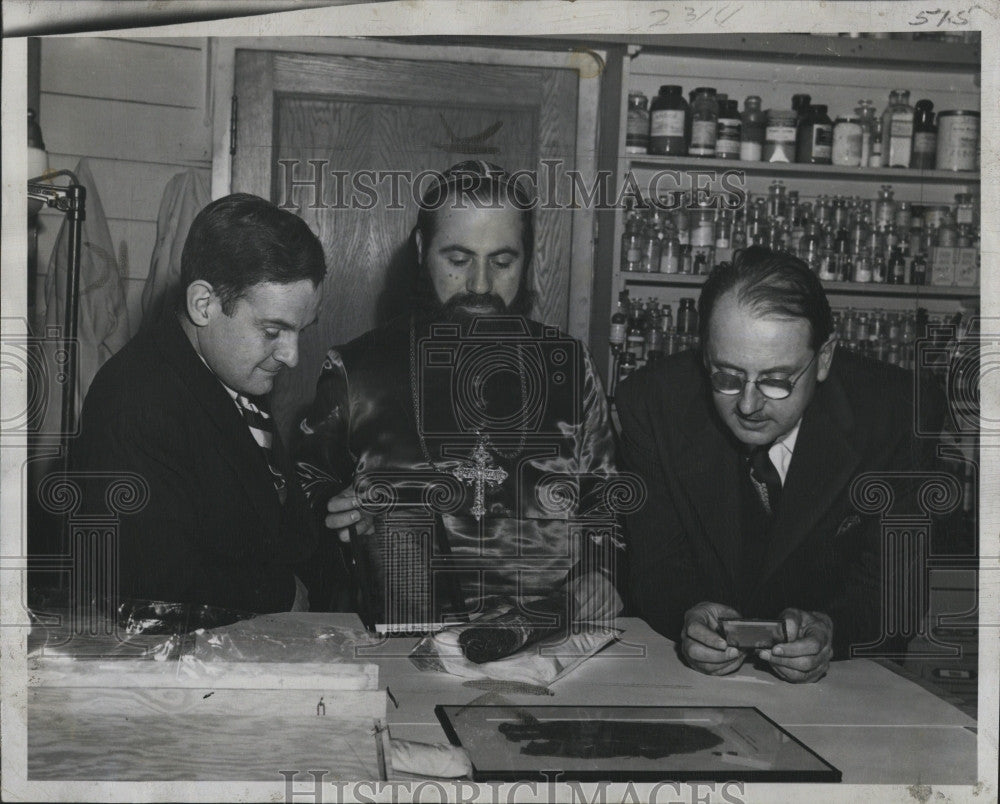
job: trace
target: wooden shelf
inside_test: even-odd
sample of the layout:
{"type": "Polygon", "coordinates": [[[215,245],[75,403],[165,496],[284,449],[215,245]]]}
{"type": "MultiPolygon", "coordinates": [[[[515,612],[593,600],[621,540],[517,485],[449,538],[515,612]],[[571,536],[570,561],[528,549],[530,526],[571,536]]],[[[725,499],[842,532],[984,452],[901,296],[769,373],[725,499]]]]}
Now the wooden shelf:
{"type": "Polygon", "coordinates": [[[619,159],[632,168],[696,170],[742,170],[755,175],[802,179],[843,179],[890,183],[953,185],[963,184],[980,185],[979,171],[959,171],[848,167],[794,163],[750,162],[709,158],[632,154],[626,154],[619,159]]]}
{"type": "Polygon", "coordinates": [[[771,33],[742,33],[732,34],[636,35],[632,34],[612,35],[591,34],[578,38],[604,44],[629,45],[650,53],[705,55],[723,58],[771,62],[793,61],[797,64],[814,64],[827,67],[854,66],[925,71],[930,68],[972,73],[980,71],[982,45],[918,40],[857,38],[822,35],[771,33]]]}
{"type": "MultiPolygon", "coordinates": [[[[893,296],[919,298],[977,298],[981,290],[977,287],[965,287],[922,285],[893,285],[877,283],[864,283],[823,281],[823,286],[829,294],[876,296],[893,296]]],[[[698,288],[705,280],[707,275],[671,274],[619,271],[618,275],[626,286],[665,286],[698,288]]]]}

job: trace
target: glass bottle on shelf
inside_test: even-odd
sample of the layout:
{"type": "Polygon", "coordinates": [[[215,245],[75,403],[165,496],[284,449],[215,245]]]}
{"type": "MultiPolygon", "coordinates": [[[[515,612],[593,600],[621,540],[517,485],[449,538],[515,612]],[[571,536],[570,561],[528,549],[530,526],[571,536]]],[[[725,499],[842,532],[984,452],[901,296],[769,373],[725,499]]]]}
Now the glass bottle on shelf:
{"type": "Polygon", "coordinates": [[[746,234],[746,245],[751,246],[761,246],[766,245],[768,238],[768,226],[764,209],[761,204],[756,203],[750,208],[746,234]]]}
{"type": "Polygon", "coordinates": [[[870,283],[872,279],[871,254],[867,249],[863,248],[855,254],[853,260],[853,272],[852,281],[859,283],[870,283]]]}
{"type": "Polygon", "coordinates": [[[877,168],[882,166],[884,138],[883,122],[881,117],[873,114],[871,126],[870,146],[868,166],[877,168]]]}
{"type": "Polygon", "coordinates": [[[716,212],[713,199],[705,198],[695,208],[690,211],[690,233],[689,238],[691,250],[692,266],[692,273],[697,275],[707,273],[714,262],[715,228],[715,218],[716,212]]]}
{"type": "Polygon", "coordinates": [[[805,233],[798,244],[797,256],[805,262],[813,272],[818,274],[819,270],[821,239],[819,224],[814,221],[809,224],[805,233]]]}
{"type": "Polygon", "coordinates": [[[871,100],[858,100],[858,106],[853,110],[857,116],[861,131],[860,155],[859,162],[860,166],[870,166],[871,144],[872,132],[875,114],[875,108],[871,100]]]}
{"type": "Polygon", "coordinates": [[[626,311],[628,304],[628,290],[626,289],[619,293],[616,310],[611,318],[611,323],[609,339],[612,354],[616,356],[620,355],[624,349],[626,341],[628,318],[626,311]]]}
{"type": "Polygon", "coordinates": [[[891,249],[887,270],[888,275],[887,280],[888,283],[898,285],[906,284],[906,261],[900,248],[897,246],[891,249]]]}
{"type": "Polygon", "coordinates": [[[700,87],[695,90],[695,97],[691,109],[691,117],[692,123],[690,144],[688,150],[689,155],[701,157],[714,157],[716,152],[716,145],[719,110],[715,88],[709,87],[700,87]]]}
{"type": "Polygon", "coordinates": [[[935,168],[937,143],[937,129],[934,118],[933,108],[934,104],[929,100],[923,99],[916,102],[913,126],[913,134],[909,167],[914,169],[929,170],[935,168]]]}
{"type": "Polygon", "coordinates": [[[683,156],[687,154],[687,131],[690,115],[690,108],[683,96],[681,85],[662,85],[659,90],[659,94],[653,99],[650,110],[649,153],[683,156]]]}
{"type": "Polygon", "coordinates": [[[627,351],[634,356],[637,361],[643,359],[644,355],[645,342],[645,338],[643,330],[643,312],[642,303],[639,299],[632,302],[628,328],[626,338],[627,351]]]}
{"type": "Polygon", "coordinates": [[[804,112],[797,127],[796,144],[796,162],[800,163],[823,164],[830,164],[832,155],[832,123],[827,115],[827,105],[818,104],[809,106],[804,112]]]}
{"type": "Polygon", "coordinates": [[[660,272],[661,245],[658,231],[652,216],[643,223],[641,240],[642,254],[639,270],[649,273],[660,272]]]}
{"type": "Polygon", "coordinates": [[[626,153],[634,153],[643,154],[647,152],[649,144],[650,124],[647,96],[640,91],[633,91],[628,93],[628,104],[626,134],[626,153]]]}
{"type": "Polygon", "coordinates": [[[883,165],[889,167],[899,167],[908,168],[910,161],[914,121],[914,109],[909,104],[909,90],[897,90],[896,95],[896,101],[888,110],[888,117],[883,116],[883,165]]]}
{"type": "Polygon", "coordinates": [[[767,206],[767,216],[769,220],[784,220],[786,216],[786,189],[783,183],[779,180],[774,180],[770,186],[768,195],[767,206]]]}
{"type": "Polygon", "coordinates": [[[785,110],[769,109],[766,114],[765,141],[762,154],[763,161],[773,163],[791,163],[795,161],[795,149],[797,113],[792,110],[785,110]]]}
{"type": "Polygon", "coordinates": [[[720,103],[715,150],[715,157],[720,159],[737,160],[740,154],[742,122],[738,110],[738,101],[734,99],[728,99],[724,102],[720,103]]]}
{"type": "Polygon", "coordinates": [[[836,254],[834,244],[834,235],[828,230],[824,230],[820,244],[819,255],[818,275],[821,280],[828,281],[832,281],[836,279],[836,254]]]}
{"type": "Polygon", "coordinates": [[[621,260],[621,270],[630,272],[639,271],[642,259],[641,226],[640,214],[635,210],[630,210],[625,225],[625,229],[622,237],[621,260]]]}
{"type": "Polygon", "coordinates": [[[845,341],[856,341],[857,335],[857,318],[853,307],[848,307],[844,315],[843,322],[843,336],[845,341]]]}
{"type": "Polygon", "coordinates": [[[666,218],[661,232],[660,273],[675,274],[680,271],[681,251],[681,245],[671,218],[666,218]]]}
{"type": "Polygon", "coordinates": [[[870,329],[870,321],[868,313],[864,311],[861,311],[858,317],[856,331],[856,338],[859,343],[867,345],[869,339],[870,329]]]}
{"type": "Polygon", "coordinates": [[[752,162],[761,161],[765,136],[766,121],[765,114],[761,107],[762,99],[758,96],[748,96],[744,102],[744,110],[742,116],[742,123],[739,160],[752,162]]]}
{"type": "Polygon", "coordinates": [[[672,308],[670,304],[666,304],[663,308],[660,320],[660,326],[661,330],[665,335],[674,331],[674,326],[672,308]]]}
{"type": "Polygon", "coordinates": [[[835,239],[834,248],[835,254],[834,275],[833,279],[836,281],[849,281],[852,273],[852,261],[850,247],[849,233],[845,225],[837,229],[835,239]]]}
{"type": "Polygon", "coordinates": [[[837,116],[833,129],[833,141],[831,153],[831,163],[841,167],[856,167],[862,164],[862,127],[858,117],[853,115],[837,116]]]}
{"type": "Polygon", "coordinates": [[[677,317],[676,327],[679,334],[690,335],[698,332],[698,314],[695,304],[695,300],[690,297],[683,297],[680,301],[677,317]]]}
{"type": "Polygon", "coordinates": [[[896,215],[896,207],[894,199],[894,193],[891,185],[882,185],[878,195],[875,210],[875,225],[878,230],[885,231],[894,223],[896,215]]]}
{"type": "Polygon", "coordinates": [[[645,325],[645,354],[647,362],[654,363],[662,356],[663,334],[660,325],[660,319],[661,315],[658,302],[653,301],[650,306],[645,325]]]}
{"type": "Polygon", "coordinates": [[[791,107],[796,115],[796,129],[807,116],[809,112],[811,101],[811,95],[803,93],[793,94],[791,101],[791,107]]]}

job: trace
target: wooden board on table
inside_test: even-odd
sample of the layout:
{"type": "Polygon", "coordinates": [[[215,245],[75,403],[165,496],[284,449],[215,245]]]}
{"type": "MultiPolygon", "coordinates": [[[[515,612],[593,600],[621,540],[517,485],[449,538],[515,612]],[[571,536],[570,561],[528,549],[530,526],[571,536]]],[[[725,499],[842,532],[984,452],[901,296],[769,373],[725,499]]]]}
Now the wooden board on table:
{"type": "Polygon", "coordinates": [[[28,778],[34,780],[95,780],[282,781],[281,770],[326,770],[326,780],[385,779],[388,738],[385,727],[386,693],[377,689],[377,668],[372,665],[153,662],[124,660],[115,662],[83,662],[35,661],[29,672],[28,707],[28,778]]]}

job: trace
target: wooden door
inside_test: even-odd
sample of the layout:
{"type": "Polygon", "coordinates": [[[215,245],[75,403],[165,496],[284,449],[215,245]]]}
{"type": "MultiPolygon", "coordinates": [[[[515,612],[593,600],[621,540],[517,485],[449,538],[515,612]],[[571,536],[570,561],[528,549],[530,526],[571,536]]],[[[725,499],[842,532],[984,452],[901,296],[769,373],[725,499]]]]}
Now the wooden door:
{"type": "MultiPolygon", "coordinates": [[[[396,179],[400,192],[394,194],[392,172],[442,171],[458,161],[476,158],[537,175],[539,183],[555,180],[564,198],[570,183],[567,172],[575,166],[578,73],[574,70],[242,50],[237,50],[235,89],[238,99],[237,147],[232,166],[232,191],[253,192],[290,207],[307,221],[323,242],[328,266],[320,324],[302,338],[299,367],[281,376],[271,400],[283,431],[312,397],[323,354],[330,345],[343,343],[370,329],[392,309],[398,272],[408,270],[400,258],[416,218],[417,205],[410,179],[396,179]],[[321,181],[318,185],[288,188],[291,179],[321,181]]],[[[532,279],[538,297],[531,317],[566,328],[569,300],[572,210],[552,204],[535,212],[536,240],[532,279]]]]}

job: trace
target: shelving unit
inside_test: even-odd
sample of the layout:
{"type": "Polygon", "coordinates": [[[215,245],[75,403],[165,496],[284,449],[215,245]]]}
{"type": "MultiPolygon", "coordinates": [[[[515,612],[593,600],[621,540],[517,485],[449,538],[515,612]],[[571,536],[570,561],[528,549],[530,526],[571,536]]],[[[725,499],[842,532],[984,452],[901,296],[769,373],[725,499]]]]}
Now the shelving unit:
{"type": "Polygon", "coordinates": [[[845,167],[817,164],[754,162],[708,158],[634,154],[621,157],[622,162],[632,168],[691,170],[743,170],[765,178],[811,179],[826,180],[833,178],[895,185],[902,184],[929,185],[934,184],[979,186],[980,178],[978,172],[889,168],[845,167]]]}
{"type": "MultiPolygon", "coordinates": [[[[978,297],[980,290],[976,287],[918,285],[894,285],[866,283],[823,281],[823,285],[829,294],[883,297],[898,297],[929,300],[946,299],[965,299],[978,297]]],[[[619,271],[621,283],[629,287],[676,287],[696,289],[707,279],[705,275],[651,273],[619,271]]]]}
{"type": "MultiPolygon", "coordinates": [[[[826,36],[766,34],[642,37],[620,42],[617,49],[612,48],[604,78],[599,167],[613,174],[616,197],[620,197],[627,178],[645,192],[658,174],[661,178],[660,191],[691,189],[692,178],[707,172],[739,174],[743,189],[755,196],[765,194],[771,181],[781,180],[788,190],[797,190],[801,201],[810,201],[820,194],[875,198],[881,185],[892,184],[896,200],[922,205],[952,204],[957,193],[979,193],[979,172],[962,172],[759,162],[624,153],[628,92],[637,88],[653,98],[661,84],[681,84],[686,92],[695,86],[712,86],[741,101],[749,94],[761,95],[764,108],[789,108],[792,94],[807,92],[815,103],[827,103],[832,118],[854,108],[859,98],[871,98],[881,111],[891,88],[911,88],[916,99],[929,97],[937,110],[979,107],[979,46],[934,42],[861,39],[826,36]]],[[[610,375],[609,322],[620,290],[629,288],[632,296],[653,297],[674,307],[683,296],[697,297],[704,276],[620,271],[620,243],[624,228],[624,205],[614,205],[599,212],[594,314],[591,323],[591,346],[607,380],[610,375]]],[[[826,282],[832,306],[903,311],[925,306],[931,314],[950,314],[978,305],[979,287],[957,286],[860,284],[848,282],[826,282]]]]}
{"type": "MultiPolygon", "coordinates": [[[[828,104],[831,118],[854,108],[859,98],[873,99],[880,112],[891,88],[911,88],[916,98],[931,98],[936,110],[979,107],[980,52],[978,46],[934,42],[879,40],[799,35],[740,34],[621,38],[616,49],[612,47],[603,79],[599,168],[613,174],[618,198],[630,172],[641,189],[658,171],[675,171],[689,182],[693,171],[740,171],[745,176],[744,188],[755,195],[766,193],[769,183],[778,179],[807,202],[822,194],[874,198],[881,185],[892,184],[896,199],[922,205],[952,204],[956,193],[979,193],[979,173],[754,162],[624,153],[628,91],[638,88],[652,99],[661,84],[682,84],[685,92],[697,86],[712,86],[741,102],[748,95],[761,95],[763,108],[789,108],[792,94],[809,92],[814,102],[828,104]]],[[[948,643],[962,642],[965,653],[962,662],[931,659],[908,662],[915,671],[975,707],[976,551],[965,544],[932,579],[930,619],[936,639],[948,643]],[[966,615],[938,621],[939,616],[966,611],[966,615]]],[[[675,316],[680,297],[697,297],[705,276],[620,271],[621,238],[624,230],[624,209],[613,205],[598,212],[597,264],[590,344],[606,379],[612,369],[607,337],[618,293],[628,287],[634,296],[653,296],[673,305],[675,316]]],[[[979,287],[955,286],[864,284],[845,282],[823,282],[833,307],[899,312],[924,307],[932,314],[949,314],[978,307],[979,287]]],[[[968,464],[977,465],[974,440],[964,438],[968,464]]],[[[975,512],[965,533],[975,545],[975,512]]],[[[688,189],[684,186],[663,186],[664,190],[688,189]]]]}

